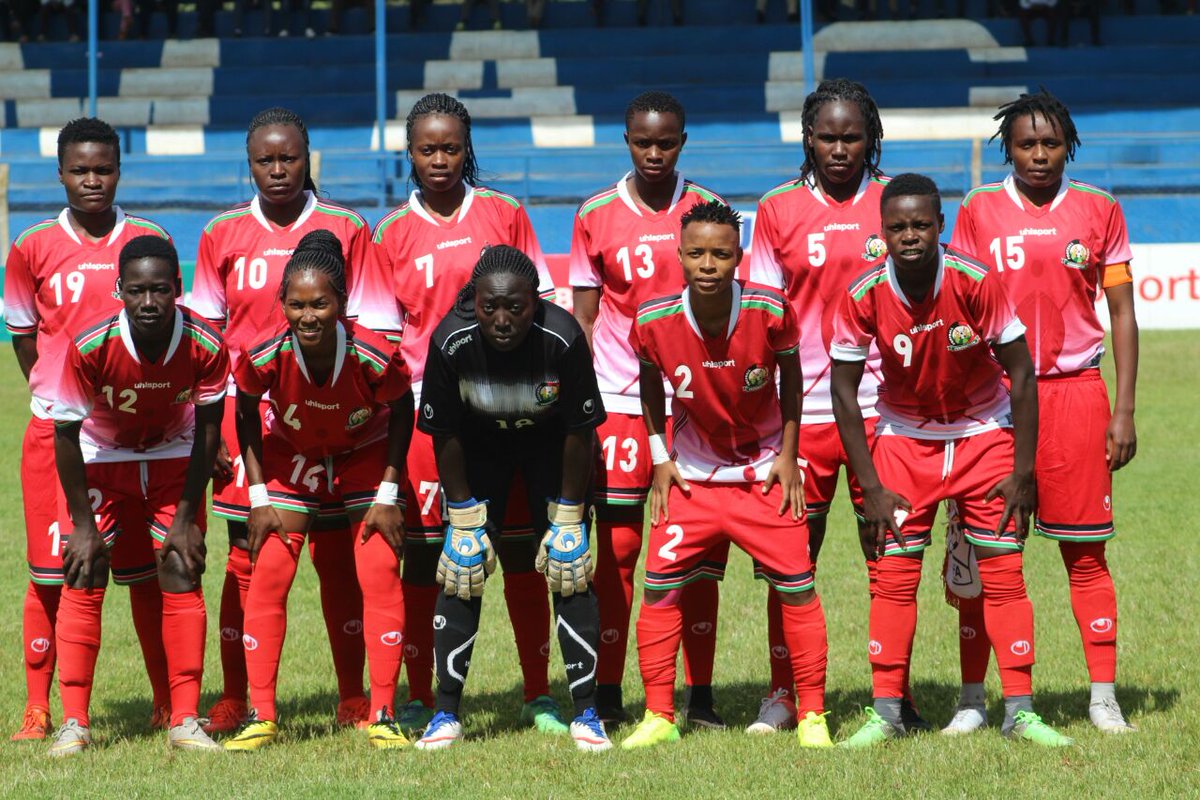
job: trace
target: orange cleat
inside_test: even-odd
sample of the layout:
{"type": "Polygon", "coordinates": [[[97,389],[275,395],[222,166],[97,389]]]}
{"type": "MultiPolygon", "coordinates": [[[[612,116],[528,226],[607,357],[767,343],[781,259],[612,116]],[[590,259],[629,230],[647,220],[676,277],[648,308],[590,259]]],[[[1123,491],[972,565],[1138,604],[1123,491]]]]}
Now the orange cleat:
{"type": "Polygon", "coordinates": [[[339,726],[351,726],[361,729],[366,729],[369,725],[370,704],[367,698],[363,696],[358,696],[339,701],[336,718],[339,726]]]}
{"type": "Polygon", "coordinates": [[[242,700],[222,696],[208,711],[208,720],[202,727],[205,733],[224,732],[229,732],[237,730],[247,718],[249,713],[247,703],[242,700]]]}
{"type": "Polygon", "coordinates": [[[44,706],[30,705],[26,707],[21,728],[11,736],[11,741],[40,740],[45,739],[51,726],[50,712],[44,706]]]}
{"type": "Polygon", "coordinates": [[[171,708],[168,706],[154,706],[150,719],[150,727],[154,730],[166,730],[170,727],[171,713],[171,708]]]}

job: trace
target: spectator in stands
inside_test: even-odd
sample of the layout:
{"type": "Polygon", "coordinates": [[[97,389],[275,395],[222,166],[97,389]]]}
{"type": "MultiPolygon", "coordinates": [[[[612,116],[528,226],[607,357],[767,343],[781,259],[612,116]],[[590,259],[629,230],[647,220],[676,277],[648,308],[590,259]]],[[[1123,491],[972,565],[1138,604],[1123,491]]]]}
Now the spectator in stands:
{"type": "Polygon", "coordinates": [[[527,7],[529,27],[535,29],[540,27],[545,10],[546,0],[527,0],[527,7]]]}
{"type": "MultiPolygon", "coordinates": [[[[178,22],[179,0],[137,0],[140,20],[140,36],[144,38],[149,36],[153,12],[158,6],[165,13],[167,21],[167,38],[172,39],[177,37],[178,22]]],[[[121,27],[122,32],[128,32],[128,27],[125,16],[123,17],[121,27]]],[[[132,0],[116,0],[119,2],[132,6],[132,0]]],[[[126,38],[122,34],[119,38],[126,38]]]]}
{"type": "Polygon", "coordinates": [[[494,30],[499,30],[503,27],[500,19],[499,0],[462,0],[460,19],[455,27],[455,31],[462,31],[466,29],[468,23],[472,8],[486,2],[491,22],[491,28],[494,30]]]}
{"type": "Polygon", "coordinates": [[[196,28],[194,34],[195,38],[210,38],[215,36],[215,15],[221,4],[220,0],[196,0],[196,28]]]}
{"type": "Polygon", "coordinates": [[[65,16],[68,32],[68,40],[72,42],[78,42],[80,38],[78,31],[78,15],[74,0],[41,0],[41,7],[39,13],[39,24],[38,41],[45,41],[50,24],[52,15],[60,13],[65,16]]]}
{"type": "MultiPolygon", "coordinates": [[[[817,0],[815,7],[818,18],[824,22],[831,22],[837,20],[836,0],[817,0]]],[[[799,20],[798,0],[786,0],[787,20],[794,23],[799,20]]],[[[769,0],[756,0],[756,21],[761,24],[765,22],[769,0]]]]}
{"type": "MultiPolygon", "coordinates": [[[[649,10],[650,0],[637,0],[637,25],[642,26],[647,25],[649,10]]],[[[670,0],[670,6],[674,24],[679,26],[683,21],[682,0],[670,0]]],[[[598,26],[602,26],[604,22],[604,0],[593,0],[593,10],[598,26]]]]}
{"type": "MultiPolygon", "coordinates": [[[[859,20],[874,20],[878,18],[878,6],[879,0],[856,0],[856,8],[859,20]]],[[[889,0],[889,18],[895,20],[901,19],[899,4],[901,0],[889,0]]],[[[918,0],[907,0],[908,7],[907,18],[911,20],[917,19],[918,11],[918,0]]]]}
{"type": "MultiPolygon", "coordinates": [[[[341,33],[342,23],[342,18],[347,6],[360,4],[364,7],[367,17],[367,29],[372,33],[375,29],[375,0],[332,0],[326,35],[337,35],[341,33]]],[[[417,25],[417,21],[423,14],[424,3],[419,0],[412,0],[410,7],[410,26],[415,29],[417,25]]]]}
{"type": "Polygon", "coordinates": [[[1092,46],[1100,46],[1100,0],[1058,0],[1058,26],[1060,35],[1059,44],[1064,47],[1068,46],[1070,22],[1072,16],[1087,16],[1090,28],[1092,46]]]}
{"type": "Polygon", "coordinates": [[[29,42],[27,32],[32,14],[32,5],[29,0],[0,0],[0,39],[7,41],[14,40],[23,43],[29,42]]]}
{"type": "MultiPolygon", "coordinates": [[[[1046,45],[1051,46],[1057,43],[1056,33],[1058,20],[1061,13],[1057,7],[1061,0],[1019,0],[1017,15],[1022,32],[1024,47],[1034,47],[1034,41],[1032,31],[1033,20],[1040,17],[1045,19],[1047,30],[1046,45]]],[[[1070,0],[1062,0],[1063,3],[1070,0]]]]}

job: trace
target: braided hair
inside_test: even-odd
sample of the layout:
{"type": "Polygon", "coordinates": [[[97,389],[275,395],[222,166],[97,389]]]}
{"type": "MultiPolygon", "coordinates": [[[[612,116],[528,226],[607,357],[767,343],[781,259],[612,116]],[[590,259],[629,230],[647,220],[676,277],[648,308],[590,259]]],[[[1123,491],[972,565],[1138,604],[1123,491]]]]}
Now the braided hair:
{"type": "Polygon", "coordinates": [[[740,237],[741,225],[741,215],[722,201],[714,199],[694,206],[682,216],[680,224],[681,230],[693,223],[708,223],[729,225],[740,237]]]}
{"type": "Polygon", "coordinates": [[[296,129],[300,134],[304,143],[305,159],[304,189],[312,191],[316,193],[318,189],[311,175],[311,161],[309,135],[306,127],[301,117],[291,110],[280,107],[271,107],[259,112],[251,121],[247,131],[246,143],[248,152],[251,137],[258,129],[269,126],[290,126],[296,129]]]}
{"type": "Polygon", "coordinates": [[[60,130],[57,141],[57,154],[59,167],[62,167],[66,149],[69,145],[85,143],[95,143],[111,146],[118,168],[120,164],[120,139],[115,129],[109,123],[97,118],[88,117],[75,119],[69,122],[60,130]]]}
{"type": "Polygon", "coordinates": [[[935,182],[927,176],[915,173],[903,173],[892,178],[882,192],[880,200],[880,207],[881,211],[888,201],[894,197],[909,196],[930,196],[933,201],[935,214],[941,215],[941,199],[939,190],[935,182]]]}
{"type": "Polygon", "coordinates": [[[993,119],[1000,122],[999,128],[989,141],[999,138],[1005,157],[1004,164],[1013,163],[1011,152],[1011,135],[1013,122],[1022,115],[1028,115],[1032,122],[1036,114],[1040,114],[1052,125],[1057,127],[1067,145],[1067,161],[1073,161],[1077,147],[1081,145],[1076,128],[1069,111],[1062,102],[1043,87],[1039,87],[1039,91],[1035,94],[1021,93],[1017,99],[1001,106],[993,119]]]}
{"type": "Polygon", "coordinates": [[[334,291],[338,294],[344,311],[347,296],[345,263],[341,242],[335,234],[325,229],[318,229],[310,232],[301,238],[286,266],[282,277],[279,296],[281,301],[285,299],[290,281],[296,275],[303,272],[316,272],[326,275],[334,291]]]}
{"type": "Polygon", "coordinates": [[[863,84],[846,78],[824,79],[805,100],[802,113],[803,148],[805,160],[801,167],[800,182],[807,180],[817,169],[815,150],[808,140],[813,134],[819,110],[829,102],[847,102],[857,106],[864,120],[866,143],[864,166],[870,176],[880,175],[879,165],[881,158],[883,129],[877,105],[863,84]]]}
{"type": "Polygon", "coordinates": [[[122,248],[118,257],[118,275],[115,285],[116,295],[121,292],[127,265],[131,262],[148,258],[162,259],[169,264],[172,274],[172,282],[175,286],[177,298],[182,294],[182,286],[180,280],[180,267],[177,251],[171,240],[153,235],[144,235],[130,239],[122,248]]]}
{"type": "Polygon", "coordinates": [[[450,116],[459,120],[463,127],[464,137],[464,157],[462,171],[462,181],[471,186],[478,186],[478,166],[471,136],[471,117],[465,106],[459,100],[444,93],[432,93],[424,96],[415,103],[406,118],[406,139],[409,144],[410,181],[420,190],[424,188],[413,165],[411,153],[414,127],[417,121],[425,117],[436,115],[450,116]]]}
{"type": "Polygon", "coordinates": [[[627,130],[636,115],[640,113],[674,114],[679,121],[681,132],[685,127],[685,114],[683,105],[671,94],[661,91],[649,91],[641,93],[631,101],[627,107],[625,114],[625,121],[627,130]]]}
{"type": "Polygon", "coordinates": [[[525,280],[529,285],[531,295],[537,299],[540,279],[537,269],[532,260],[520,249],[507,245],[497,245],[484,248],[473,270],[470,280],[460,291],[456,303],[456,307],[459,313],[465,316],[473,316],[477,281],[484,277],[501,274],[511,275],[525,280]]]}

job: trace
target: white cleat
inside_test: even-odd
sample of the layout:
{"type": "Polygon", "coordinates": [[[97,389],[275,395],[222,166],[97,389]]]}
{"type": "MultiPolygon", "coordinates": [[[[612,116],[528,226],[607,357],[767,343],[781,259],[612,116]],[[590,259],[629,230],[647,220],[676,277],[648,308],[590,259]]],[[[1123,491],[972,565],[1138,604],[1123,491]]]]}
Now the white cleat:
{"type": "Polygon", "coordinates": [[[224,748],[216,742],[203,730],[201,721],[194,717],[186,717],[181,724],[168,728],[168,743],[171,748],[190,751],[219,751],[223,752],[224,748]]]}
{"type": "Polygon", "coordinates": [[[50,757],[58,758],[76,755],[91,746],[92,742],[89,727],[80,725],[75,718],[69,718],[58,729],[54,735],[52,743],[48,751],[50,757]]]}
{"type": "Polygon", "coordinates": [[[763,699],[757,719],[746,728],[748,734],[765,735],[796,728],[797,724],[797,710],[793,702],[788,699],[788,693],[782,689],[774,691],[769,697],[763,699]]]}
{"type": "Polygon", "coordinates": [[[1089,716],[1092,723],[1101,733],[1112,734],[1124,734],[1136,732],[1137,728],[1126,721],[1116,700],[1109,698],[1102,701],[1091,703],[1089,707],[1089,716]]]}
{"type": "Polygon", "coordinates": [[[432,719],[421,737],[414,745],[418,750],[429,751],[443,749],[450,747],[463,738],[463,728],[456,715],[446,712],[438,712],[432,719]]]}
{"type": "Polygon", "coordinates": [[[588,708],[584,713],[576,717],[570,724],[570,733],[578,750],[589,752],[602,752],[612,749],[612,743],[607,734],[603,724],[597,715],[594,708],[588,708]]]}
{"type": "Polygon", "coordinates": [[[987,714],[985,706],[964,705],[960,704],[951,720],[941,731],[942,735],[957,736],[970,734],[987,726],[987,714]]]}

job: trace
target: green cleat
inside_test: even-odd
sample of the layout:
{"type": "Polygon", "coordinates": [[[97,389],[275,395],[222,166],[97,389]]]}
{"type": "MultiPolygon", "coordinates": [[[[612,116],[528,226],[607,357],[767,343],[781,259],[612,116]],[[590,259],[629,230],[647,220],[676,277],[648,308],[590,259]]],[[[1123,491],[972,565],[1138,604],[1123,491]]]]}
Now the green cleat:
{"type": "Polygon", "coordinates": [[[621,743],[621,749],[628,750],[646,748],[669,742],[674,742],[680,740],[680,733],[678,727],[664,717],[646,709],[643,719],[621,743]]]}
{"type": "Polygon", "coordinates": [[[900,733],[894,726],[885,720],[871,707],[864,708],[868,721],[855,733],[848,739],[842,742],[837,746],[852,749],[859,749],[871,747],[885,742],[890,739],[898,737],[900,733]]]}
{"type": "Polygon", "coordinates": [[[400,729],[406,732],[422,732],[430,723],[435,713],[433,709],[423,705],[420,700],[413,700],[397,709],[398,713],[395,722],[400,729]]]}
{"type": "Polygon", "coordinates": [[[1066,747],[1074,745],[1074,740],[1061,734],[1042,721],[1039,715],[1030,711],[1018,711],[1015,716],[1015,724],[1005,735],[1011,738],[1019,738],[1046,747],[1066,747]]]}
{"type": "Polygon", "coordinates": [[[550,696],[542,695],[524,704],[521,713],[521,721],[532,726],[542,733],[557,735],[567,734],[570,728],[563,719],[557,703],[550,696]]]}

